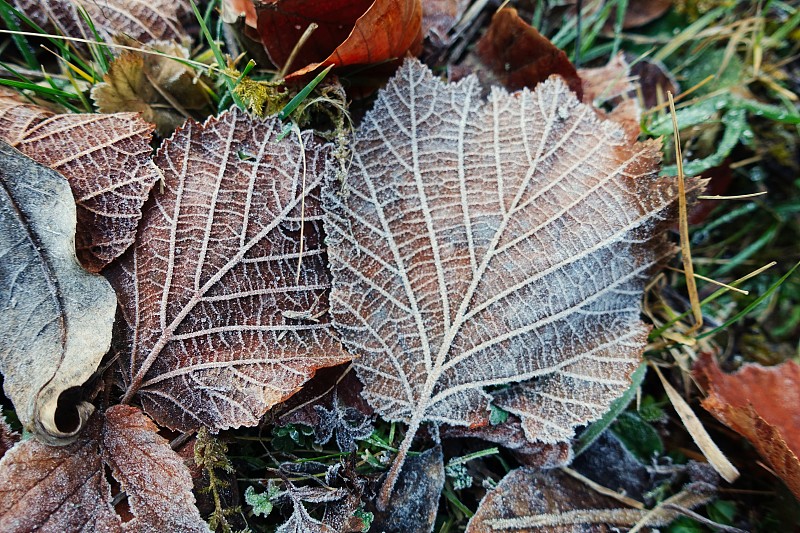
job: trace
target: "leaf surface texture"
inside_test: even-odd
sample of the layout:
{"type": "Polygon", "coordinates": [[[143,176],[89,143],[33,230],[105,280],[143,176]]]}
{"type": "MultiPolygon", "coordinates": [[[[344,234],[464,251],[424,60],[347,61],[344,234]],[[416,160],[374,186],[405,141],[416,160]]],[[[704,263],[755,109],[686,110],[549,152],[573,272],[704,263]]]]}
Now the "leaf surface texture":
{"type": "Polygon", "coordinates": [[[121,254],[133,243],[143,204],[159,176],[158,171],[152,161],[150,143],[153,127],[134,113],[98,114],[55,114],[38,106],[22,103],[15,94],[0,88],[0,137],[29,157],[63,174],[68,180],[78,208],[77,215],[76,251],[83,266],[93,272],[98,272],[121,254]]]}
{"type": "Polygon", "coordinates": [[[334,322],[365,385],[365,398],[387,419],[409,422],[411,436],[423,420],[471,427],[488,423],[490,397],[484,387],[524,381],[525,385],[498,398],[502,407],[522,417],[528,439],[554,443],[571,437],[575,426],[599,417],[626,387],[644,348],[648,329],[639,319],[639,303],[645,283],[656,265],[673,251],[662,232],[674,215],[675,185],[657,176],[659,157],[657,142],[630,143],[620,125],[599,119],[591,107],[581,104],[560,78],[550,78],[535,89],[511,94],[495,88],[486,103],[480,100],[477,80],[472,76],[456,84],[442,83],[416,60],[407,60],[365,117],[354,142],[354,160],[342,194],[332,186],[325,195],[333,288],[331,297],[334,322]]]}
{"type": "Polygon", "coordinates": [[[327,315],[330,280],[325,268],[326,254],[321,235],[322,215],[319,192],[328,147],[309,133],[276,141],[283,128],[279,120],[260,121],[235,110],[201,124],[190,121],[162,146],[155,159],[164,177],[164,188],[146,208],[134,249],[111,274],[130,327],[130,355],[126,362],[126,401],[138,393],[147,412],[161,424],[184,431],[203,425],[219,429],[256,424],[269,407],[291,395],[319,368],[349,360],[330,333],[327,315]]]}

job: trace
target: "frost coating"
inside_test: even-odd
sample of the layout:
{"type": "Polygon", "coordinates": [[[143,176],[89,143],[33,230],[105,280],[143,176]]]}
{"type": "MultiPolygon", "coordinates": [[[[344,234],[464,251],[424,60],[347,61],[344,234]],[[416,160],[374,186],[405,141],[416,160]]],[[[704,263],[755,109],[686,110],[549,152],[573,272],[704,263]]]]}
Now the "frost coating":
{"type": "Polygon", "coordinates": [[[580,103],[559,78],[551,78],[535,89],[511,94],[495,88],[487,102],[480,101],[477,81],[470,77],[456,84],[443,84],[418,62],[409,59],[381,93],[356,135],[353,164],[343,196],[332,186],[324,197],[333,286],[331,298],[334,323],[349,350],[358,355],[354,364],[365,386],[365,398],[387,419],[408,422],[410,439],[423,420],[458,425],[487,424],[490,398],[484,387],[525,381],[525,387],[498,399],[501,406],[523,417],[528,438],[552,443],[570,437],[575,426],[600,416],[611,400],[626,388],[643,349],[648,328],[638,318],[643,285],[661,259],[672,253],[661,232],[672,217],[676,188],[656,175],[660,159],[657,142],[630,144],[620,126],[598,119],[593,109],[580,103]]]}

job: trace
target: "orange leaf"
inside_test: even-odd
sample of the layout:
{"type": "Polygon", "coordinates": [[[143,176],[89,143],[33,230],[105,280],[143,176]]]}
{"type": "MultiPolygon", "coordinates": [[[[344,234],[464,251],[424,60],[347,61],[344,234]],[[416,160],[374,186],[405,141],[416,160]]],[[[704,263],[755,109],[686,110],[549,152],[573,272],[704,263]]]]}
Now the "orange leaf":
{"type": "Polygon", "coordinates": [[[274,0],[258,6],[258,30],[269,57],[276,66],[283,67],[304,32],[313,23],[319,26],[301,47],[289,67],[299,67],[286,78],[295,78],[309,73],[322,66],[334,65],[338,67],[379,63],[403,57],[407,51],[418,52],[422,42],[422,9],[420,0],[394,0],[318,2],[306,0],[274,0]]]}
{"type": "Polygon", "coordinates": [[[695,366],[694,372],[699,381],[708,391],[708,396],[702,403],[703,407],[719,420],[748,439],[786,484],[795,496],[800,499],[800,413],[797,408],[800,403],[800,365],[791,361],[772,367],[765,367],[755,364],[747,364],[735,374],[727,375],[722,372],[711,355],[704,355],[695,366]]]}

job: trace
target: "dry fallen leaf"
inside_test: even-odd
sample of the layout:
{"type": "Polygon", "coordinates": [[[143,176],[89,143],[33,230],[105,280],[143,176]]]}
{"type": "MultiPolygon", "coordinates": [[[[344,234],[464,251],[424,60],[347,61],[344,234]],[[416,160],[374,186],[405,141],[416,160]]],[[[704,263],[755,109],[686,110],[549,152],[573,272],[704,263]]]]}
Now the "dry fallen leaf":
{"type": "MultiPolygon", "coordinates": [[[[188,35],[180,22],[191,12],[190,3],[185,0],[13,0],[14,6],[34,22],[46,31],[56,31],[61,35],[75,38],[95,40],[94,33],[80,14],[80,10],[85,10],[100,38],[110,42],[114,36],[125,36],[140,42],[145,42],[164,40],[179,40],[188,35]]],[[[74,43],[75,47],[82,50],[86,49],[86,44],[74,43]]]]}
{"type": "Polygon", "coordinates": [[[131,352],[125,361],[126,403],[137,393],[148,413],[160,424],[187,431],[202,426],[220,429],[256,424],[268,408],[292,394],[319,368],[349,360],[329,332],[326,257],[321,235],[322,213],[318,194],[328,147],[308,132],[276,141],[283,128],[279,119],[261,121],[236,110],[199,124],[191,120],[160,148],[155,160],[164,175],[164,190],[147,206],[134,247],[109,274],[121,300],[125,317],[131,329],[131,352]]]}
{"type": "Polygon", "coordinates": [[[709,394],[701,405],[719,420],[748,439],[795,495],[800,501],[800,419],[800,365],[790,360],[778,366],[765,367],[755,364],[748,364],[734,374],[729,375],[722,373],[712,355],[705,354],[694,367],[694,374],[709,394]]]}
{"type": "MultiPolygon", "coordinates": [[[[113,60],[102,82],[92,87],[91,96],[100,113],[109,113],[131,111],[139,112],[144,120],[155,124],[160,135],[167,137],[190,116],[190,112],[204,110],[206,115],[211,111],[210,106],[209,89],[194,70],[178,61],[163,56],[130,51],[125,51],[113,60]]],[[[175,57],[188,59],[189,51],[182,46],[172,43],[157,43],[151,48],[175,57]]]]}
{"type": "Polygon", "coordinates": [[[324,66],[333,65],[338,67],[381,63],[403,57],[407,52],[418,53],[422,40],[422,9],[420,0],[342,0],[323,2],[309,2],[305,0],[268,0],[257,5],[258,30],[265,48],[272,62],[290,74],[287,79],[304,75],[324,66]],[[312,23],[318,26],[298,51],[287,69],[286,65],[302,35],[312,23]]]}
{"type": "Polygon", "coordinates": [[[83,270],[77,262],[74,250],[76,211],[67,181],[56,172],[40,165],[0,141],[0,258],[0,362],[5,393],[13,402],[18,417],[25,427],[43,441],[53,444],[63,444],[72,441],[85,423],[94,408],[75,393],[93,374],[110,346],[116,303],[114,292],[106,280],[83,270]]]}
{"type": "MultiPolygon", "coordinates": [[[[466,533],[489,533],[495,531],[513,531],[519,533],[547,532],[556,533],[584,532],[589,533],[608,533],[639,524],[650,527],[667,525],[680,515],[677,510],[663,505],[652,510],[620,507],[619,501],[595,492],[583,483],[564,473],[554,470],[543,472],[521,467],[507,474],[496,487],[484,497],[466,529],[466,533]]],[[[707,503],[715,496],[713,487],[703,483],[695,483],[664,502],[688,509],[707,503]]]]}
{"type": "Polygon", "coordinates": [[[152,127],[134,113],[103,114],[55,114],[39,107],[21,102],[15,93],[3,89],[0,93],[0,139],[4,139],[24,154],[64,175],[69,182],[77,207],[78,228],[75,237],[75,248],[82,265],[92,272],[98,272],[126,250],[133,242],[142,207],[160,174],[152,161],[150,144],[152,127]]]}
{"type": "Polygon", "coordinates": [[[466,426],[488,424],[490,398],[483,387],[521,381],[527,384],[498,397],[502,407],[522,417],[527,438],[553,444],[571,438],[575,426],[601,417],[611,401],[629,386],[629,374],[638,366],[649,328],[639,320],[641,291],[659,262],[674,252],[663,231],[675,215],[676,184],[658,177],[659,145],[656,141],[631,144],[618,124],[599,120],[591,107],[581,104],[560,78],[552,77],[532,91],[510,94],[496,88],[487,102],[480,101],[478,81],[472,76],[456,84],[443,84],[416,60],[407,60],[365,117],[354,142],[352,167],[341,196],[336,185],[326,190],[327,228],[333,285],[331,300],[334,323],[348,349],[358,356],[353,364],[365,386],[364,396],[383,417],[410,425],[382,494],[385,501],[413,439],[423,421],[466,426]]]}
{"type": "Polygon", "coordinates": [[[482,64],[493,72],[499,79],[501,84],[508,90],[517,90],[526,87],[531,89],[554,74],[561,76],[572,91],[577,94],[578,99],[582,99],[582,84],[577,72],[564,51],[559,49],[529,24],[519,17],[516,10],[512,8],[504,8],[495,13],[486,34],[476,44],[476,53],[482,64]]]}
{"type": "Polygon", "coordinates": [[[208,532],[208,528],[195,507],[191,479],[188,469],[166,440],[158,435],[156,426],[137,409],[129,406],[115,406],[92,419],[79,440],[65,447],[50,447],[33,440],[21,441],[0,460],[0,530],[9,533],[34,531],[91,531],[132,532],[153,531],[208,532]],[[118,485],[127,497],[118,504],[112,491],[118,485]],[[127,509],[114,509],[126,503],[127,509]]]}

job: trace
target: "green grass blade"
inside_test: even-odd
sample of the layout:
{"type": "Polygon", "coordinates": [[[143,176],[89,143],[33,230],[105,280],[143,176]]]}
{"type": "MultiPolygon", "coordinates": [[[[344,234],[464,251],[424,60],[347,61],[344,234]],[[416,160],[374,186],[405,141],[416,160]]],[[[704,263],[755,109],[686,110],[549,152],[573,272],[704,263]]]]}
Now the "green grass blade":
{"type": "Polygon", "coordinates": [[[724,330],[748,314],[754,309],[760,305],[776,291],[800,266],[800,262],[798,262],[783,276],[772,285],[769,289],[741,311],[728,320],[720,326],[696,336],[698,340],[714,335],[719,332],[724,330]]]}
{"type": "Polygon", "coordinates": [[[329,73],[333,66],[332,64],[323,70],[296,95],[291,99],[281,111],[278,116],[280,120],[285,120],[313,90],[325,77],[329,73]]]}
{"type": "Polygon", "coordinates": [[[625,410],[636,394],[636,392],[641,385],[647,372],[647,364],[643,362],[631,375],[632,384],[623,394],[623,395],[612,402],[609,410],[605,413],[601,419],[591,424],[586,430],[581,433],[573,447],[575,457],[584,452],[614,421],[625,410]]]}

